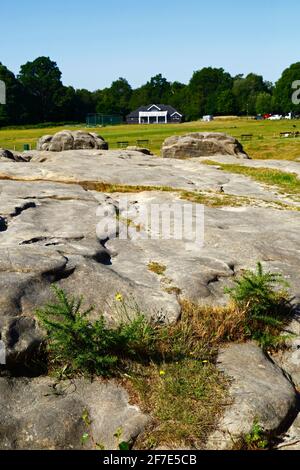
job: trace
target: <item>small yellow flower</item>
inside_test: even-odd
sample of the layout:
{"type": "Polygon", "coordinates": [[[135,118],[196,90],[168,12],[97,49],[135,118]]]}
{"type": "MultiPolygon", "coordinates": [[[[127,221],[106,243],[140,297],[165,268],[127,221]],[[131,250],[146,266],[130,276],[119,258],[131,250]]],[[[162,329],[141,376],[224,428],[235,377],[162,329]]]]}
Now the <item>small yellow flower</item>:
{"type": "Polygon", "coordinates": [[[166,372],[162,370],[159,372],[160,376],[165,376],[166,374],[166,372]]]}
{"type": "Polygon", "coordinates": [[[115,296],[115,300],[119,302],[122,302],[123,301],[123,297],[121,293],[117,293],[115,296]]]}
{"type": "Polygon", "coordinates": [[[202,360],[203,364],[208,364],[209,361],[208,360],[204,360],[203,362],[202,360]]]}

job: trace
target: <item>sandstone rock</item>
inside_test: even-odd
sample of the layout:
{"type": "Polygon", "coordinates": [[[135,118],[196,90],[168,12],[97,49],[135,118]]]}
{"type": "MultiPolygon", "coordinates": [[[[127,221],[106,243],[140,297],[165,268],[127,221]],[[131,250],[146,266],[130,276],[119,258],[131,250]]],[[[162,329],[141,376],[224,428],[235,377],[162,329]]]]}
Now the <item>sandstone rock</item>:
{"type": "Polygon", "coordinates": [[[16,162],[27,161],[26,158],[20,155],[14,153],[9,150],[3,149],[0,148],[0,161],[12,161],[16,162]]]}
{"type": "Polygon", "coordinates": [[[50,143],[53,137],[53,135],[44,135],[38,140],[37,145],[37,150],[48,150],[50,143]]]}
{"type": "Polygon", "coordinates": [[[299,451],[300,449],[300,415],[299,413],[297,417],[295,420],[292,425],[288,430],[286,433],[281,436],[279,436],[279,444],[277,445],[277,449],[287,451],[299,451]]]}
{"type": "Polygon", "coordinates": [[[162,186],[167,180],[175,185],[177,180],[187,188],[189,180],[193,178],[196,187],[213,187],[223,176],[239,194],[257,190],[257,198],[266,196],[269,192],[251,181],[220,174],[209,166],[199,178],[195,163],[160,159],[122,151],[103,153],[99,159],[99,151],[70,151],[70,159],[65,159],[65,153],[37,152],[36,158],[47,159],[42,164],[37,160],[26,163],[1,163],[0,174],[8,175],[8,170],[20,179],[28,177],[31,181],[0,180],[0,321],[8,351],[9,365],[23,361],[27,351],[29,355],[42,339],[34,321],[23,321],[23,317],[33,320],[35,309],[50,300],[50,283],[57,282],[71,295],[82,295],[88,305],[95,305],[95,314],[104,313],[108,319],[119,320],[113,307],[117,291],[135,300],[146,315],[164,317],[167,322],[176,320],[181,312],[176,292],[193,301],[208,304],[225,304],[224,288],[239,271],[246,268],[253,269],[258,260],[263,260],[265,269],[282,272],[289,280],[296,303],[300,298],[300,275],[299,270],[300,254],[300,213],[296,211],[280,211],[262,207],[222,208],[205,208],[205,243],[203,247],[184,238],[180,240],[158,240],[140,239],[131,232],[129,240],[120,240],[113,231],[108,234],[97,230],[102,219],[97,213],[99,208],[110,206],[109,225],[113,227],[120,204],[129,203],[129,213],[118,213],[126,226],[126,216],[131,220],[131,228],[140,226],[140,213],[152,204],[170,205],[175,202],[182,209],[186,203],[177,192],[146,191],[134,194],[105,194],[95,191],[86,191],[79,185],[58,182],[77,174],[78,179],[97,181],[101,174],[113,182],[147,183],[148,179],[162,186]],[[149,270],[148,265],[152,260],[166,266],[165,276],[158,276],[149,270]],[[40,181],[52,177],[58,181],[40,181]],[[280,225],[280,231],[273,229],[280,225]]]}
{"type": "Polygon", "coordinates": [[[291,425],[297,414],[297,394],[290,380],[284,375],[283,371],[266,356],[259,347],[251,343],[246,344],[233,344],[220,351],[218,359],[218,368],[231,378],[230,393],[232,404],[227,407],[216,432],[209,437],[208,448],[213,449],[231,449],[238,438],[251,432],[254,422],[258,423],[266,433],[275,433],[286,429],[291,425]]]}
{"type": "Polygon", "coordinates": [[[288,373],[291,377],[296,387],[300,392],[300,319],[299,314],[296,317],[286,329],[283,334],[287,337],[285,343],[286,341],[287,348],[280,351],[274,355],[274,359],[278,365],[288,373]]]}
{"type": "Polygon", "coordinates": [[[97,450],[97,444],[108,450],[117,449],[120,441],[129,442],[134,440],[150,420],[137,407],[129,404],[129,398],[126,391],[113,382],[107,383],[78,379],[58,383],[47,377],[42,377],[34,379],[18,378],[2,378],[0,380],[0,449],[5,450],[53,450],[90,449],[97,450]],[[89,434],[87,440],[82,445],[82,438],[83,434],[89,434]],[[84,414],[92,424],[88,425],[83,420],[84,414]],[[122,436],[118,439],[113,435],[118,431],[122,436]]]}
{"type": "Polygon", "coordinates": [[[0,148],[0,159],[7,159],[14,160],[14,155],[11,151],[4,149],[0,148]]]}
{"type": "Polygon", "coordinates": [[[234,138],[226,134],[220,133],[213,133],[205,132],[203,133],[193,133],[182,136],[174,136],[166,139],[163,144],[162,149],[162,157],[167,158],[178,158],[180,159],[196,157],[201,157],[219,155],[232,155],[236,157],[246,159],[250,157],[245,153],[241,144],[234,138]]]}
{"type": "Polygon", "coordinates": [[[47,135],[40,138],[37,144],[37,150],[41,150],[57,152],[68,150],[93,149],[101,149],[106,150],[108,149],[108,145],[103,138],[94,133],[90,133],[81,131],[71,131],[65,130],[57,133],[52,136],[47,135]]]}
{"type": "Polygon", "coordinates": [[[129,151],[134,151],[142,153],[145,155],[153,155],[149,149],[136,146],[129,146],[125,149],[129,151]]]}

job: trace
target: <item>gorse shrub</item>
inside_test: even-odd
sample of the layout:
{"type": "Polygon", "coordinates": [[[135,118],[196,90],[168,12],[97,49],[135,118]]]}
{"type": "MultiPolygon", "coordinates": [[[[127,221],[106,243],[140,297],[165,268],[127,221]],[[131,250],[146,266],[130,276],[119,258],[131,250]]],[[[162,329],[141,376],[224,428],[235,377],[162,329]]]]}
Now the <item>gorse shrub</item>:
{"type": "Polygon", "coordinates": [[[109,328],[106,324],[104,317],[100,316],[95,322],[88,319],[93,309],[82,310],[82,299],[68,298],[65,292],[56,286],[52,286],[56,299],[56,303],[49,304],[37,311],[37,316],[41,324],[48,332],[47,347],[50,362],[54,366],[60,365],[67,371],[71,373],[86,372],[93,374],[105,376],[111,375],[112,371],[116,369],[123,358],[132,358],[144,354],[150,354],[154,343],[155,329],[140,313],[133,319],[127,322],[121,323],[114,328],[109,328]]]}
{"type": "Polygon", "coordinates": [[[134,317],[127,312],[127,308],[121,294],[116,295],[116,299],[123,310],[115,312],[119,319],[125,312],[125,320],[110,328],[101,314],[94,322],[90,318],[93,309],[82,310],[82,299],[68,298],[64,291],[55,286],[53,288],[57,301],[37,311],[37,317],[48,333],[47,342],[48,363],[55,368],[59,367],[67,373],[86,373],[105,376],[111,375],[122,369],[127,369],[129,363],[134,360],[159,363],[185,360],[187,358],[213,361],[221,344],[234,341],[256,340],[264,349],[276,346],[285,340],[282,331],[289,318],[290,308],[286,282],[279,273],[265,273],[259,262],[255,272],[247,271],[239,278],[235,280],[235,287],[225,290],[231,296],[231,303],[226,307],[216,307],[197,305],[186,300],[181,302],[182,312],[180,320],[176,324],[166,325],[147,320],[139,311],[137,306],[133,309],[137,312],[134,317]]]}
{"type": "Polygon", "coordinates": [[[239,278],[235,280],[235,287],[230,289],[225,289],[225,290],[239,307],[247,309],[250,315],[257,317],[260,317],[265,315],[271,310],[279,312],[281,310],[282,302],[286,303],[286,288],[289,286],[280,273],[264,272],[261,263],[257,263],[256,271],[247,271],[239,278]],[[285,287],[284,291],[278,289],[278,287],[285,287]]]}
{"type": "Polygon", "coordinates": [[[229,294],[236,308],[244,318],[244,328],[246,335],[252,339],[259,341],[262,346],[268,346],[280,339],[278,335],[281,331],[287,321],[291,309],[288,291],[288,284],[280,273],[264,272],[261,263],[257,263],[256,271],[247,271],[239,278],[235,279],[235,287],[225,289],[225,292],[229,294]]]}

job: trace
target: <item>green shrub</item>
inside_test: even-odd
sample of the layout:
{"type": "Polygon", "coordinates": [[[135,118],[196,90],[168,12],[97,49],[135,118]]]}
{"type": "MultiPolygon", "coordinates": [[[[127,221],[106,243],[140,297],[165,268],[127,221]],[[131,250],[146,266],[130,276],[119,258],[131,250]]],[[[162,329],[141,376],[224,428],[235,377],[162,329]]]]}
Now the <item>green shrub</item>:
{"type": "Polygon", "coordinates": [[[56,286],[53,287],[57,303],[49,304],[37,311],[37,316],[41,324],[48,332],[47,347],[50,365],[56,366],[62,366],[64,370],[72,373],[77,372],[108,376],[116,370],[123,358],[133,358],[144,354],[149,355],[155,342],[155,327],[148,322],[143,315],[139,314],[133,319],[118,325],[114,328],[108,327],[103,316],[93,322],[88,318],[94,308],[82,311],[82,299],[68,298],[65,292],[56,286]]]}
{"type": "Polygon", "coordinates": [[[234,304],[243,314],[245,318],[245,322],[244,326],[246,334],[253,339],[259,341],[262,346],[268,346],[279,340],[279,335],[289,316],[290,310],[290,303],[287,289],[288,284],[280,273],[264,272],[261,263],[257,263],[256,271],[247,271],[239,278],[234,280],[235,286],[232,288],[226,288],[225,292],[229,294],[234,304]]]}

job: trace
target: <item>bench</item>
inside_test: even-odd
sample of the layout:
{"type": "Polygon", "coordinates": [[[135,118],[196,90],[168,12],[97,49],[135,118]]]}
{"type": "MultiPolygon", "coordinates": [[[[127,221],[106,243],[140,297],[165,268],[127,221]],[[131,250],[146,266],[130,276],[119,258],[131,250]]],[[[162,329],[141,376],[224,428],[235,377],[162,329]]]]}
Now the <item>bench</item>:
{"type": "Polygon", "coordinates": [[[246,140],[252,140],[253,136],[253,134],[245,134],[241,135],[241,140],[245,141],[246,140]]]}
{"type": "Polygon", "coordinates": [[[136,141],[137,145],[137,146],[141,147],[149,145],[149,140],[138,140],[136,141]]]}
{"type": "Polygon", "coordinates": [[[127,141],[118,141],[117,144],[119,148],[127,148],[129,146],[129,142],[127,141]]]}

